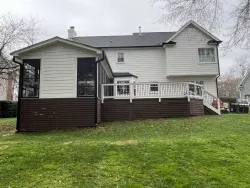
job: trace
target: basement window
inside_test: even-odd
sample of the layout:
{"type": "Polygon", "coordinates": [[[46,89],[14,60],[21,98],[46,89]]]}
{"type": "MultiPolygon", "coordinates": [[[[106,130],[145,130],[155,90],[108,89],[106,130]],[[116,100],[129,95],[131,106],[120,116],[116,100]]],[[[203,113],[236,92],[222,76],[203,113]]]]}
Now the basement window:
{"type": "Polygon", "coordinates": [[[39,93],[40,75],[40,59],[25,59],[27,60],[23,60],[23,76],[22,93],[22,97],[25,98],[35,98],[39,97],[39,93]]]}

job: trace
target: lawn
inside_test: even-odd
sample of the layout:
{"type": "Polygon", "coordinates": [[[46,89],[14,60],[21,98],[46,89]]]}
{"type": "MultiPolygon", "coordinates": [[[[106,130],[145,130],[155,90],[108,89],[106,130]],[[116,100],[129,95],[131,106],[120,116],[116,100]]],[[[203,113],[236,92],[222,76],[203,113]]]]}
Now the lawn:
{"type": "Polygon", "coordinates": [[[204,116],[200,118],[167,119],[109,123],[103,124],[98,129],[81,129],[73,131],[42,133],[14,133],[15,119],[0,119],[0,187],[84,187],[88,188],[95,187],[207,187],[250,187],[250,115],[231,114],[219,116],[204,116]]]}

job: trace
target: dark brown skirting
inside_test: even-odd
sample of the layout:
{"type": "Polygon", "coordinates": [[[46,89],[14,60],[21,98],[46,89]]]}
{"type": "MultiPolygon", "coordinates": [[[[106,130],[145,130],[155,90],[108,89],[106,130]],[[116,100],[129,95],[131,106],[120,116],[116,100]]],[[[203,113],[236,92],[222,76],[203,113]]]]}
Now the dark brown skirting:
{"type": "Polygon", "coordinates": [[[199,116],[204,115],[204,107],[203,100],[201,99],[191,99],[190,102],[190,115],[193,116],[199,116]]]}
{"type": "Polygon", "coordinates": [[[20,122],[19,131],[48,131],[53,130],[68,129],[80,127],[95,127],[95,97],[91,98],[68,98],[46,99],[21,99],[20,118],[20,122]]]}
{"type": "Polygon", "coordinates": [[[100,123],[102,119],[102,114],[101,101],[100,99],[97,99],[97,115],[98,123],[100,123]]]}
{"type": "MultiPolygon", "coordinates": [[[[191,115],[190,110],[190,104],[187,98],[178,98],[174,99],[162,99],[160,103],[158,99],[134,99],[131,104],[130,101],[126,99],[122,100],[114,99],[106,99],[102,105],[102,121],[104,122],[124,120],[150,119],[153,118],[176,117],[188,117],[191,115]]],[[[199,110],[193,110],[193,113],[197,114],[200,113],[201,115],[205,111],[202,109],[202,112],[199,112],[201,109],[199,106],[199,110]]],[[[192,100],[193,108],[195,107],[195,99],[192,100]]]]}

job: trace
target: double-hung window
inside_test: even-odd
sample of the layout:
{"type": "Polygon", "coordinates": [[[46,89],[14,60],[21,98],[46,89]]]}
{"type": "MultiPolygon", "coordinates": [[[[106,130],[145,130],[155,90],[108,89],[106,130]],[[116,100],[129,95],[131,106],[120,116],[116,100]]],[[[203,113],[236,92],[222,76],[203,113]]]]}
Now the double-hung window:
{"type": "Polygon", "coordinates": [[[23,76],[22,93],[22,97],[27,98],[32,98],[39,97],[39,93],[40,75],[40,59],[26,59],[24,60],[23,61],[23,76]]]}
{"type": "Polygon", "coordinates": [[[117,55],[117,63],[124,63],[124,53],[122,52],[118,52],[117,55]]]}
{"type": "Polygon", "coordinates": [[[95,58],[78,58],[77,65],[77,96],[79,97],[90,96],[94,96],[95,92],[95,58]]]}
{"type": "Polygon", "coordinates": [[[120,84],[118,85],[117,86],[117,94],[120,95],[129,95],[130,93],[129,81],[117,81],[117,84],[120,84]],[[120,85],[121,84],[125,84],[124,85],[120,85]]]}
{"type": "Polygon", "coordinates": [[[199,48],[198,51],[199,57],[199,61],[200,63],[209,62],[215,62],[215,53],[214,48],[199,48]]]}

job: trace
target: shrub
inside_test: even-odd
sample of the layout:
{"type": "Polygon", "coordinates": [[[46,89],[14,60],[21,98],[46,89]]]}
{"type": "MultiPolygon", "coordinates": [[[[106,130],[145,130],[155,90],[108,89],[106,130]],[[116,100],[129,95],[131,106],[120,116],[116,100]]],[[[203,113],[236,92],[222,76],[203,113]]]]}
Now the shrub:
{"type": "Polygon", "coordinates": [[[9,101],[1,101],[0,103],[0,107],[1,117],[7,118],[10,117],[16,117],[17,113],[17,102],[9,101]]]}

